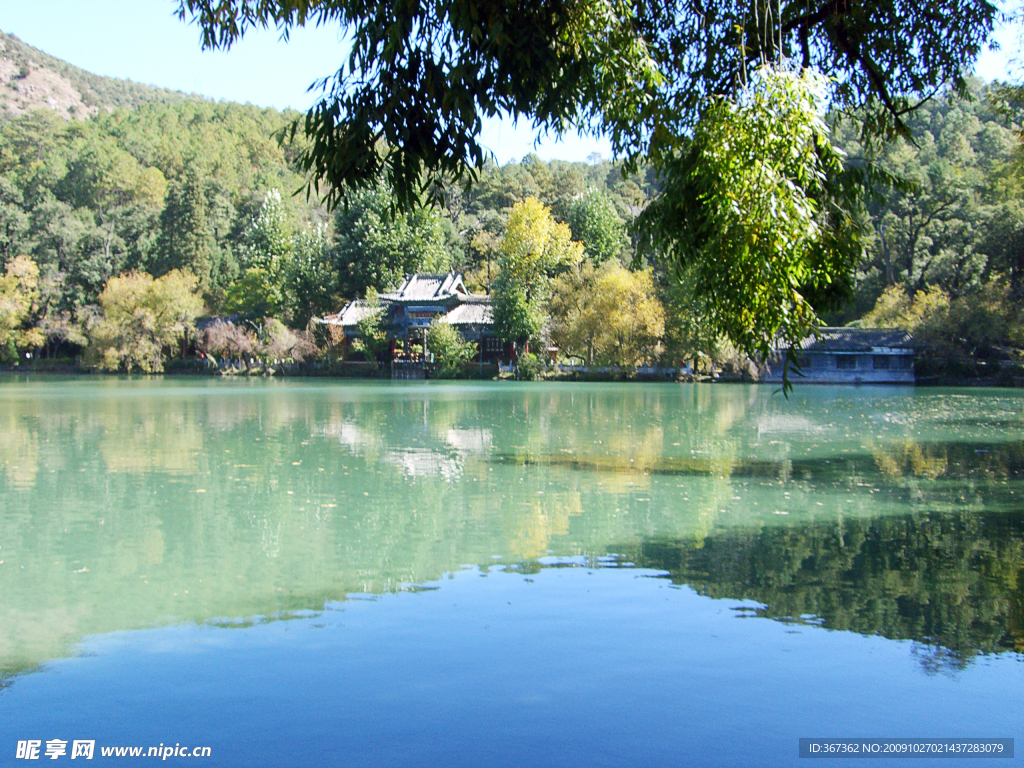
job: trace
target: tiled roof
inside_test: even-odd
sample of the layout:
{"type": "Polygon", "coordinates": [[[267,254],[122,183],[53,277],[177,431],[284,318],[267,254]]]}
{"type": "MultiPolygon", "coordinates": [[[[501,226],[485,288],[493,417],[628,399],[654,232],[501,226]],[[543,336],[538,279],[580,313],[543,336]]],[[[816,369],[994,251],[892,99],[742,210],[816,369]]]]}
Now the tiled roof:
{"type": "Polygon", "coordinates": [[[493,315],[491,302],[489,297],[472,297],[475,299],[482,298],[486,301],[465,301],[458,304],[442,317],[442,321],[454,325],[488,325],[493,323],[493,315]]]}
{"type": "Polygon", "coordinates": [[[914,349],[914,340],[909,332],[899,329],[857,328],[841,327],[824,327],[819,330],[818,336],[807,336],[800,345],[801,349],[810,352],[869,352],[877,348],[914,349]]]}
{"type": "MultiPolygon", "coordinates": [[[[452,272],[445,274],[415,274],[408,277],[396,291],[379,295],[381,306],[392,320],[397,316],[401,316],[401,308],[416,310],[418,305],[426,305],[423,309],[445,313],[441,316],[445,321],[458,326],[487,326],[493,324],[491,296],[472,295],[467,293],[461,274],[452,272]]],[[[370,313],[370,308],[365,300],[355,300],[345,305],[341,312],[316,320],[321,323],[352,328],[370,313]]],[[[483,332],[479,329],[473,332],[483,332]]]]}
{"type": "Polygon", "coordinates": [[[382,294],[381,298],[388,301],[408,302],[413,301],[443,301],[466,293],[461,274],[452,272],[445,274],[414,274],[408,277],[396,291],[382,294]]]}
{"type": "Polygon", "coordinates": [[[360,300],[350,302],[344,306],[341,311],[333,315],[329,315],[323,318],[320,322],[331,325],[337,325],[350,327],[355,326],[358,322],[371,314],[373,310],[366,300],[360,300]]]}

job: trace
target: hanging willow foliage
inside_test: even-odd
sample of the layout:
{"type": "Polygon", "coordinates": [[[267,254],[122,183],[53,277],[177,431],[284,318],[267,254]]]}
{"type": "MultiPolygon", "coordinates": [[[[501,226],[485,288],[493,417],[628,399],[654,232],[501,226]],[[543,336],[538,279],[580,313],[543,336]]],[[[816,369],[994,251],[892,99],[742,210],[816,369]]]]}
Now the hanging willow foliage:
{"type": "Polygon", "coordinates": [[[711,98],[689,142],[658,168],[664,191],[638,217],[641,252],[666,260],[676,279],[702,300],[694,304],[708,333],[729,338],[743,352],[764,360],[776,344],[792,347],[814,330],[818,322],[816,308],[829,296],[843,291],[842,276],[848,275],[859,252],[860,231],[854,215],[856,197],[844,182],[843,153],[830,143],[828,129],[822,118],[825,79],[809,70],[797,74],[763,66],[752,78],[747,88],[735,99],[711,98]]]}

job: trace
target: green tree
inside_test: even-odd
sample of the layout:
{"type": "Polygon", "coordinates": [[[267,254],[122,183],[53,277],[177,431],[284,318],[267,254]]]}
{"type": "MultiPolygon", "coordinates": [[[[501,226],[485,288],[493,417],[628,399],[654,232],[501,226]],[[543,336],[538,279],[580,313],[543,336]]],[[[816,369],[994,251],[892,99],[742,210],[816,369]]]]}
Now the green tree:
{"type": "Polygon", "coordinates": [[[0,261],[5,262],[12,258],[19,252],[28,230],[29,221],[24,206],[24,195],[13,179],[0,175],[0,261]]]}
{"type": "Polygon", "coordinates": [[[1007,280],[1011,290],[1018,297],[1024,297],[1024,195],[998,202],[980,233],[983,237],[981,248],[988,258],[985,272],[1004,276],[1007,280]]]}
{"type": "MultiPolygon", "coordinates": [[[[253,27],[275,26],[284,33],[306,24],[336,23],[344,28],[353,47],[327,94],[305,117],[304,130],[309,143],[299,158],[315,189],[323,184],[332,203],[349,191],[370,187],[383,177],[401,207],[414,208],[424,190],[438,200],[448,180],[464,178],[468,166],[482,167],[481,118],[506,112],[556,134],[573,129],[603,133],[632,171],[646,158],[668,192],[693,186],[692,169],[708,184],[723,166],[700,136],[721,135],[724,124],[744,120],[741,109],[730,114],[724,105],[758,100],[785,113],[790,107],[782,90],[745,97],[755,66],[784,60],[829,79],[833,106],[862,109],[865,136],[909,135],[905,120],[919,98],[931,97],[949,84],[963,90],[963,72],[989,40],[999,11],[989,0],[938,0],[934,3],[780,1],[776,3],[689,2],[637,3],[601,0],[549,4],[520,3],[482,8],[473,0],[369,5],[338,0],[314,4],[299,0],[179,0],[179,15],[198,24],[206,48],[228,48],[253,27]]],[[[743,278],[729,285],[698,274],[692,283],[716,302],[712,320],[741,347],[764,354],[779,333],[790,342],[815,323],[814,302],[798,294],[848,282],[854,259],[824,257],[811,267],[804,257],[769,261],[760,287],[748,283],[757,277],[742,247],[735,258],[743,278]]],[[[819,170],[836,173],[829,161],[776,186],[785,230],[832,227],[837,242],[849,234],[840,214],[828,222],[795,201],[787,185],[797,186],[805,198],[821,203],[819,170]]],[[[666,245],[676,239],[671,216],[649,215],[641,222],[648,238],[666,245]]],[[[795,135],[791,125],[784,120],[761,123],[777,132],[764,145],[771,150],[795,135]]],[[[734,203],[747,220],[776,213],[741,194],[734,203]]],[[[686,248],[664,249],[673,266],[690,266],[686,248]]],[[[735,256],[722,248],[717,255],[732,264],[735,256]]],[[[681,202],[677,196],[661,207],[663,211],[681,202]]],[[[739,163],[759,163],[746,154],[739,163]]],[[[851,237],[851,257],[860,244],[851,237]]]]}
{"type": "Polygon", "coordinates": [[[290,292],[293,273],[294,230],[292,217],[276,188],[266,192],[256,214],[246,224],[242,238],[241,261],[244,274],[229,285],[224,297],[223,308],[226,312],[238,313],[253,318],[290,316],[290,309],[301,304],[302,298],[290,292]]]}
{"type": "Polygon", "coordinates": [[[440,316],[433,319],[427,330],[426,337],[427,348],[434,356],[435,360],[439,365],[438,375],[443,378],[452,377],[456,375],[463,364],[469,360],[476,354],[477,346],[474,342],[467,341],[457,329],[440,316]]]}
{"type": "Polygon", "coordinates": [[[229,286],[224,298],[223,305],[224,311],[232,314],[236,313],[251,319],[271,317],[276,317],[280,315],[284,302],[280,285],[264,268],[248,268],[241,277],[229,286]]]}
{"type": "Polygon", "coordinates": [[[337,292],[339,277],[333,251],[325,227],[320,226],[299,232],[296,236],[286,279],[285,303],[290,320],[297,327],[306,327],[312,318],[324,315],[335,310],[340,300],[337,292]]]}
{"type": "Polygon", "coordinates": [[[185,179],[171,185],[167,195],[167,203],[160,217],[160,231],[157,242],[157,257],[152,269],[154,274],[161,275],[176,269],[189,271],[198,276],[204,288],[220,287],[221,281],[217,271],[216,245],[207,225],[206,200],[203,181],[197,172],[188,172],[185,179]]]}
{"type": "Polygon", "coordinates": [[[514,205],[502,244],[498,275],[494,285],[494,318],[496,331],[500,338],[509,341],[529,340],[539,334],[547,322],[547,305],[550,295],[550,279],[558,273],[577,265],[583,254],[583,245],[572,241],[569,226],[554,221],[548,208],[532,197],[514,205]]]}
{"type": "Polygon", "coordinates": [[[588,259],[577,269],[571,270],[555,279],[550,303],[551,323],[551,342],[560,348],[565,357],[582,359],[586,364],[593,364],[600,358],[600,339],[606,319],[601,312],[604,297],[599,296],[596,291],[599,270],[588,259]]]}
{"type": "Polygon", "coordinates": [[[693,305],[703,311],[701,319],[713,336],[727,337],[745,354],[765,359],[779,340],[793,348],[819,323],[815,308],[839,287],[835,281],[849,273],[859,254],[857,221],[844,205],[854,205],[833,182],[842,169],[842,154],[831,145],[822,113],[823,80],[805,72],[799,76],[763,67],[741,102],[719,99],[708,107],[685,151],[671,161],[672,171],[663,175],[665,191],[641,213],[642,252],[667,255],[676,280],[690,286],[704,301],[693,305]]]}
{"type": "Polygon", "coordinates": [[[104,232],[104,257],[109,262],[121,221],[135,205],[155,208],[163,204],[167,188],[166,180],[158,168],[143,166],[128,152],[120,148],[112,138],[100,135],[90,138],[69,165],[67,173],[59,186],[66,199],[77,208],[87,207],[95,212],[98,225],[104,232]]]}
{"type": "Polygon", "coordinates": [[[935,283],[955,297],[978,287],[985,277],[990,254],[998,249],[986,236],[1003,195],[998,189],[998,177],[1006,173],[1012,161],[1014,138],[1011,128],[999,120],[979,83],[972,82],[972,100],[949,96],[921,106],[908,120],[913,139],[898,139],[884,149],[878,163],[903,183],[884,190],[886,196],[872,207],[875,241],[866,270],[876,269],[878,288],[904,282],[913,293],[935,283]]]}
{"type": "Polygon", "coordinates": [[[67,343],[84,348],[88,343],[88,339],[81,321],[68,310],[62,310],[42,317],[36,324],[36,328],[41,335],[47,356],[52,358],[58,353],[62,344],[67,343]]]}
{"type": "Polygon", "coordinates": [[[184,344],[197,316],[203,311],[203,302],[198,292],[198,279],[188,273],[174,270],[156,280],[146,273],[134,272],[110,279],[99,298],[102,315],[88,331],[90,343],[87,352],[87,360],[105,370],[157,372],[162,370],[165,356],[174,352],[176,347],[184,344]]]}
{"type": "Polygon", "coordinates": [[[883,291],[872,310],[856,323],[861,326],[902,328],[912,333],[917,342],[938,357],[953,355],[979,355],[995,345],[1024,347],[1024,315],[1006,283],[994,279],[969,295],[953,299],[940,287],[936,285],[917,291],[911,297],[904,284],[896,284],[883,291]]]}
{"type": "Polygon", "coordinates": [[[31,329],[23,328],[38,297],[38,268],[32,260],[26,256],[18,256],[6,265],[4,275],[0,279],[0,353],[6,363],[14,362],[17,356],[17,346],[39,346],[38,333],[31,329]]]}
{"type": "Polygon", "coordinates": [[[347,30],[353,48],[327,97],[307,114],[304,127],[311,142],[302,162],[333,190],[372,185],[383,170],[402,204],[414,203],[423,184],[448,175],[460,176],[468,163],[482,164],[484,151],[479,138],[481,118],[505,110],[556,133],[571,127],[600,130],[610,135],[616,152],[633,158],[673,151],[699,117],[708,96],[734,93],[744,85],[744,74],[759,63],[787,57],[836,79],[836,100],[843,105],[866,104],[873,109],[872,125],[882,130],[898,124],[909,99],[960,79],[965,63],[972,62],[988,40],[997,16],[996,6],[982,0],[915,6],[890,1],[838,6],[791,0],[774,4],[589,2],[494,6],[483,13],[476,1],[454,0],[424,4],[388,4],[385,11],[342,0],[315,4],[294,0],[180,0],[179,14],[200,26],[204,48],[228,48],[252,28],[272,25],[284,32],[308,24],[336,23],[347,30]]]}
{"type": "Polygon", "coordinates": [[[622,252],[626,242],[624,226],[608,196],[598,189],[592,189],[571,203],[568,214],[568,223],[571,229],[573,239],[583,244],[587,255],[596,265],[617,256],[622,252]]]}
{"type": "Polygon", "coordinates": [[[250,222],[246,229],[244,237],[245,245],[240,265],[245,269],[256,268],[264,270],[274,279],[283,280],[283,275],[289,269],[294,243],[294,229],[291,217],[278,189],[271,189],[265,195],[258,213],[250,222]]]}
{"type": "Polygon", "coordinates": [[[679,362],[702,357],[716,359],[729,343],[706,326],[701,320],[708,313],[704,305],[713,299],[699,295],[683,281],[665,280],[660,281],[660,297],[666,313],[666,323],[664,339],[665,354],[667,358],[679,362]]]}
{"type": "MultiPolygon", "coordinates": [[[[302,181],[294,166],[295,145],[274,139],[290,117],[275,110],[183,98],[100,114],[88,121],[67,122],[44,112],[9,117],[0,124],[0,259],[4,263],[23,253],[31,256],[40,269],[38,321],[59,322],[62,312],[75,316],[95,301],[110,277],[131,270],[145,270],[157,276],[184,267],[198,276],[210,306],[219,310],[225,289],[238,275],[237,258],[249,254],[249,231],[269,188],[296,189],[302,181]]],[[[303,204],[283,201],[298,230],[326,218],[316,197],[303,204]]]]}
{"type": "Polygon", "coordinates": [[[334,228],[337,233],[336,251],[341,279],[341,294],[347,297],[361,296],[371,287],[386,291],[396,289],[407,274],[418,272],[447,272],[451,267],[451,257],[445,246],[445,233],[440,214],[434,209],[421,207],[408,212],[398,210],[396,201],[383,185],[377,185],[356,195],[346,207],[336,211],[334,228]]]}
{"type": "Polygon", "coordinates": [[[882,298],[883,290],[900,285],[910,301],[919,292],[940,288],[953,303],[986,292],[990,283],[1006,282],[1019,297],[1024,234],[1021,181],[1015,160],[1020,113],[1005,108],[1002,90],[970,81],[971,99],[948,93],[920,105],[906,120],[912,134],[909,140],[901,138],[878,150],[860,144],[857,124],[847,119],[836,121],[835,140],[849,152],[852,162],[859,163],[873,157],[878,170],[873,195],[868,199],[866,209],[873,232],[866,242],[867,257],[858,268],[853,302],[827,317],[829,324],[843,324],[871,310],[882,298]]]}
{"type": "Polygon", "coordinates": [[[665,333],[665,311],[658,297],[651,269],[631,272],[613,260],[598,268],[589,263],[556,279],[551,303],[552,323],[552,340],[568,356],[582,358],[587,364],[604,363],[616,365],[626,370],[656,358],[659,344],[665,333]]]}
{"type": "Polygon", "coordinates": [[[466,272],[464,276],[467,287],[471,291],[489,294],[494,280],[497,274],[497,262],[499,258],[503,234],[507,226],[508,216],[497,211],[482,208],[478,213],[466,216],[463,221],[465,238],[468,242],[466,272]]]}

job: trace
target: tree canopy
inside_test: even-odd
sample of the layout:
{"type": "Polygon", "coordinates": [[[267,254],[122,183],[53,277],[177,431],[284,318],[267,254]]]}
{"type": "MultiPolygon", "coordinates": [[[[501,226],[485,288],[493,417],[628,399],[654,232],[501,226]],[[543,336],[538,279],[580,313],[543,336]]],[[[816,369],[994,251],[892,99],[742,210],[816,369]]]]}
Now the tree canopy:
{"type": "Polygon", "coordinates": [[[997,6],[985,0],[940,0],[927,4],[890,0],[753,2],[669,0],[651,3],[620,0],[553,0],[515,4],[475,0],[364,3],[351,0],[179,0],[179,16],[199,24],[204,48],[227,49],[254,27],[274,27],[286,35],[297,26],[336,24],[346,31],[350,54],[336,73],[323,79],[324,97],[307,115],[304,128],[311,141],[304,164],[335,193],[346,187],[366,187],[384,173],[403,203],[413,203],[423,179],[432,184],[448,173],[460,177],[467,164],[482,164],[485,152],[479,141],[481,118],[505,114],[532,120],[537,127],[557,132],[573,127],[609,134],[617,154],[632,158],[672,154],[701,113],[707,97],[734,93],[757,64],[786,57],[835,79],[834,96],[838,104],[872,106],[876,128],[897,128],[913,100],[961,79],[963,67],[974,59],[988,39],[997,17],[997,6]]]}
{"type": "Polygon", "coordinates": [[[189,331],[195,319],[202,311],[203,303],[197,293],[198,281],[193,275],[175,270],[155,280],[149,274],[134,272],[110,279],[98,299],[104,313],[89,331],[92,343],[89,355],[99,367],[108,370],[156,372],[163,370],[164,348],[179,344],[189,331]]]}
{"type": "MultiPolygon", "coordinates": [[[[322,79],[323,97],[306,115],[303,130],[308,143],[299,156],[314,189],[324,185],[329,205],[385,180],[400,207],[414,207],[423,197],[441,201],[446,184],[483,165],[486,153],[480,142],[482,118],[507,114],[557,134],[572,128],[609,137],[615,153],[633,170],[644,160],[667,190],[692,187],[693,173],[709,178],[728,164],[707,143],[717,128],[719,147],[731,152],[726,122],[742,123],[743,110],[729,107],[759,102],[745,95],[758,68],[770,63],[792,72],[817,72],[829,89],[815,108],[858,109],[864,137],[910,135],[905,118],[915,105],[949,87],[964,89],[963,72],[988,40],[999,11],[988,0],[939,0],[926,4],[891,0],[786,0],[755,2],[679,0],[645,3],[622,0],[555,0],[514,4],[473,0],[365,3],[352,0],[180,0],[179,15],[197,22],[205,48],[227,49],[253,27],[276,27],[286,38],[291,29],[309,24],[337,24],[345,31],[351,52],[335,75],[322,79]]],[[[842,165],[806,154],[828,146],[819,130],[796,162],[775,162],[771,195],[796,190],[776,208],[765,198],[732,201],[735,217],[721,204],[701,212],[703,229],[728,233],[724,239],[704,238],[710,249],[681,247],[675,211],[640,221],[649,239],[678,272],[690,271],[692,286],[707,299],[717,290],[709,321],[744,351],[764,357],[777,338],[793,343],[818,323],[815,300],[829,298],[832,287],[848,280],[860,246],[851,217],[829,205],[822,190],[842,172],[842,165]],[[737,226],[737,219],[779,215],[783,223],[764,239],[758,227],[737,226]],[[743,275],[736,281],[720,280],[734,256],[722,245],[738,240],[743,275]],[[790,238],[797,244],[793,258],[779,258],[790,238]]],[[[746,135],[771,147],[801,143],[785,119],[761,121],[773,135],[746,135]]],[[[791,89],[767,88],[761,101],[782,98],[781,112],[791,89]]],[[[692,208],[716,197],[699,194],[686,201],[692,208]]]]}
{"type": "Polygon", "coordinates": [[[567,357],[581,359],[587,364],[611,364],[626,370],[658,357],[658,342],[665,336],[665,310],[659,300],[651,269],[630,272],[615,261],[609,261],[597,269],[588,260],[555,280],[551,305],[552,320],[551,339],[567,357]]]}
{"type": "Polygon", "coordinates": [[[550,281],[553,276],[577,264],[583,255],[583,244],[572,241],[569,226],[554,220],[549,209],[535,198],[529,197],[512,208],[506,233],[502,242],[498,276],[494,286],[494,321],[497,335],[507,341],[528,340],[541,332],[547,321],[547,306],[550,295],[550,281]]]}
{"type": "Polygon", "coordinates": [[[342,278],[341,295],[350,297],[365,294],[368,289],[387,291],[396,289],[407,274],[419,271],[428,272],[446,272],[451,266],[450,256],[445,248],[444,235],[440,214],[435,209],[423,208],[404,212],[396,209],[394,199],[382,184],[357,194],[348,207],[337,211],[334,224],[339,236],[338,261],[342,278]]]}
{"type": "Polygon", "coordinates": [[[639,221],[647,224],[642,241],[647,250],[659,250],[669,256],[678,279],[704,298],[701,315],[713,334],[730,338],[742,351],[765,359],[778,339],[794,346],[812,330],[817,319],[814,306],[833,284],[849,274],[860,251],[855,246],[858,232],[842,187],[834,182],[842,172],[842,156],[830,143],[819,94],[823,84],[810,72],[799,76],[763,68],[740,103],[718,98],[708,109],[684,152],[670,162],[662,195],[644,210],[639,221]]]}

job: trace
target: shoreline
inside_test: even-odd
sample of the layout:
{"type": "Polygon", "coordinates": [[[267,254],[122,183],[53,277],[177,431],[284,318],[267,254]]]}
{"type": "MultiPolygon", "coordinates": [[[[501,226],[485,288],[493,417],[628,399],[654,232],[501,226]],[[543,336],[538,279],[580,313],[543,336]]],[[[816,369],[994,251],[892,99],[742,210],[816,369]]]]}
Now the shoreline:
{"type": "MultiPolygon", "coordinates": [[[[294,378],[321,378],[395,381],[408,380],[451,381],[485,380],[500,381],[525,381],[507,373],[500,373],[496,365],[469,365],[456,376],[440,377],[427,370],[421,379],[407,379],[392,377],[385,366],[372,371],[364,362],[344,362],[318,368],[316,364],[299,363],[287,364],[287,370],[274,365],[267,369],[256,367],[228,372],[207,368],[195,357],[168,366],[161,372],[114,372],[85,367],[74,361],[38,361],[24,365],[0,365],[0,375],[92,377],[142,376],[149,377],[294,378]]],[[[758,380],[747,374],[721,373],[714,375],[680,374],[672,369],[652,373],[598,372],[556,372],[536,378],[537,382],[564,382],[756,384],[782,385],[775,381],[758,380]]],[[[800,386],[906,386],[918,388],[934,388],[949,387],[1019,389],[1024,388],[1024,376],[1008,376],[985,377],[967,377],[932,375],[917,377],[913,383],[844,382],[802,381],[796,376],[791,383],[800,386]]]]}

